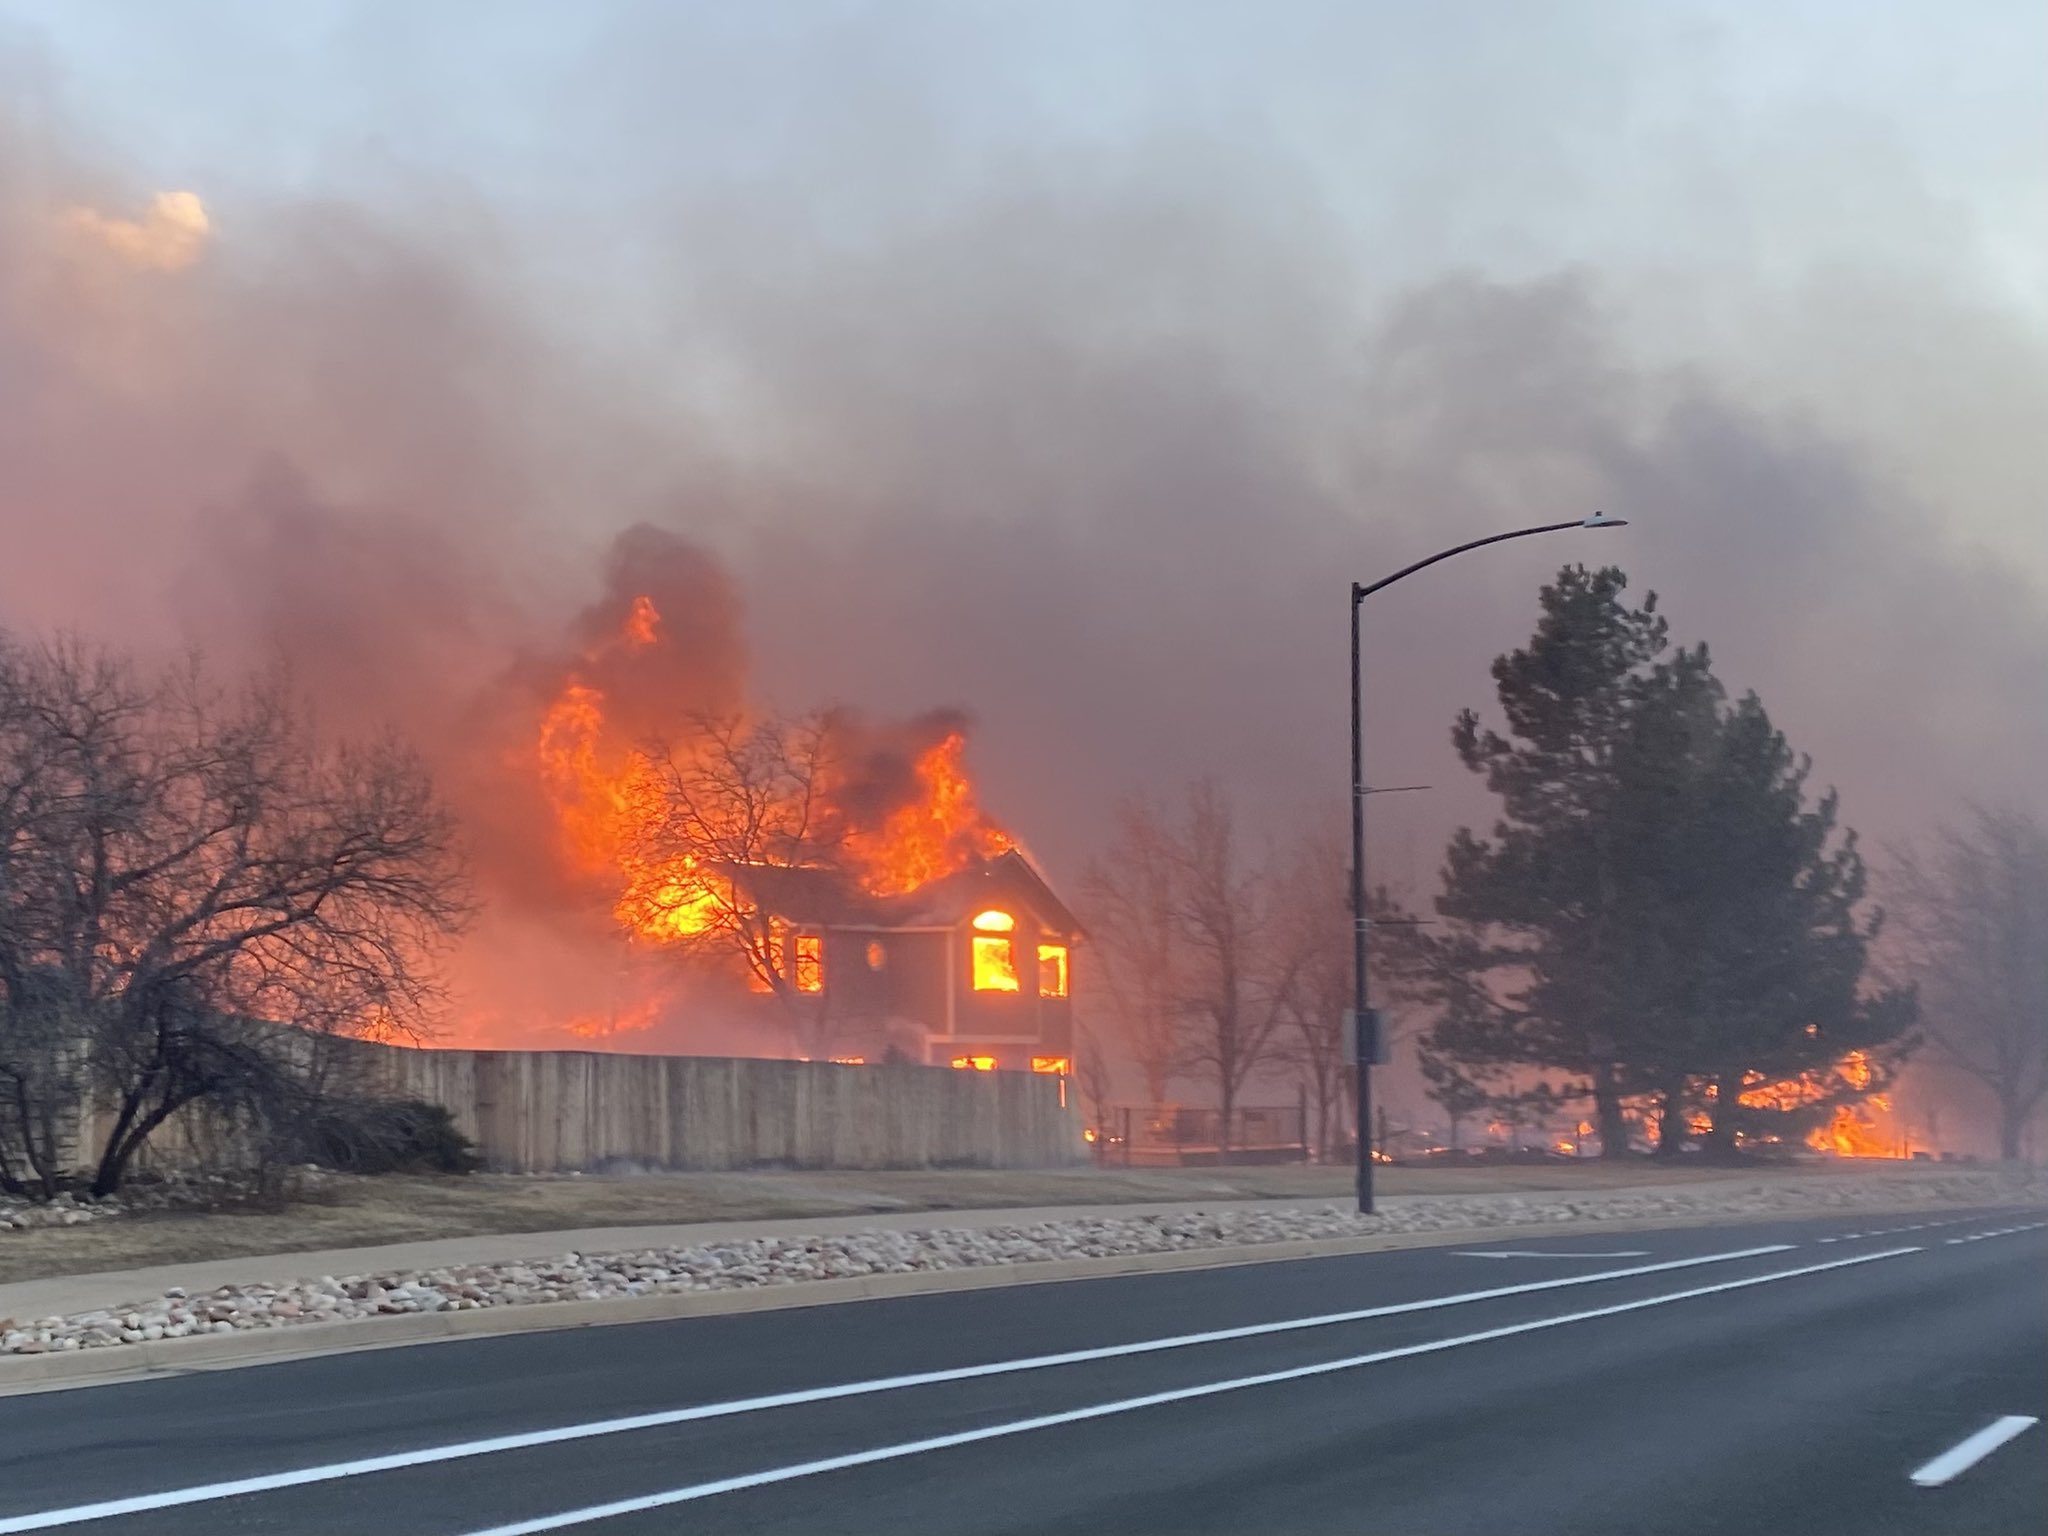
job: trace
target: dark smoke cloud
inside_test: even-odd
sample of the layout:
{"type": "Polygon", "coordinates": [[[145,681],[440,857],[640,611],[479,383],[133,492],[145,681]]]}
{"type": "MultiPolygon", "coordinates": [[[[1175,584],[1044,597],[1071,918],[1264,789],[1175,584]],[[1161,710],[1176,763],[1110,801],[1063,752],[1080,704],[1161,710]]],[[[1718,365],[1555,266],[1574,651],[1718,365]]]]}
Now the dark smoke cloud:
{"type": "MultiPolygon", "coordinates": [[[[1755,686],[1859,826],[1906,835],[1967,795],[2042,804],[2048,628],[2039,570],[1983,546],[1985,524],[1940,503],[1885,429],[1927,352],[1882,337],[1952,338],[1957,399],[1989,380],[1971,467],[2039,462],[2023,401],[2048,375],[2037,328],[1954,324],[1956,295],[1840,284],[1796,326],[1757,327],[1754,367],[1705,346],[1686,364],[1649,345],[1640,281],[1586,265],[1513,281],[1448,271],[1390,282],[1375,251],[1279,150],[1165,131],[1112,146],[898,164],[923,137],[907,96],[864,138],[868,96],[835,75],[817,123],[797,123],[788,160],[742,186],[650,171],[633,234],[656,281],[635,298],[635,348],[548,301],[509,219],[467,196],[420,208],[247,197],[223,203],[198,259],[176,270],[139,270],[63,216],[74,207],[135,219],[151,196],[60,118],[0,120],[0,624],[75,627],[164,648],[195,637],[233,661],[280,652],[337,726],[396,723],[441,763],[491,880],[503,891],[460,980],[494,1009],[517,997],[529,1039],[645,985],[598,910],[550,897],[534,785],[503,770],[567,668],[592,666],[638,727],[748,697],[793,710],[834,703],[911,726],[873,726],[875,799],[886,802],[951,705],[970,713],[985,802],[1067,884],[1096,846],[1116,796],[1214,772],[1275,832],[1325,818],[1343,792],[1343,588],[1464,536],[1602,509],[1632,518],[1629,532],[1538,540],[1478,555],[1373,599],[1368,628],[1373,773],[1438,789],[1376,804],[1376,865],[1425,888],[1449,826],[1489,814],[1445,747],[1456,707],[1487,702],[1486,662],[1528,633],[1536,585],[1563,560],[1614,561],[1663,594],[1679,635],[1711,640],[1733,685],[1755,686]],[[647,590],[690,643],[653,660],[586,659],[647,590]],[[1762,380],[1799,331],[1801,377],[1846,405],[1816,413],[1762,380]],[[1834,358],[1844,336],[1860,337],[1854,380],[1834,358]]],[[[1733,287],[1720,315],[1783,314],[1733,287]]]]}

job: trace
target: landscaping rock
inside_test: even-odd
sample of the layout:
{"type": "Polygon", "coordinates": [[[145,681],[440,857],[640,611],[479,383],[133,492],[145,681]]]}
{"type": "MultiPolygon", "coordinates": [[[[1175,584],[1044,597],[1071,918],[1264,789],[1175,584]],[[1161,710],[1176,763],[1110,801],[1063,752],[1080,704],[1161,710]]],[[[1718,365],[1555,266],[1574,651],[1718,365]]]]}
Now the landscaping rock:
{"type": "Polygon", "coordinates": [[[1597,1222],[1809,1214],[1908,1207],[2048,1204],[2048,1177],[1978,1172],[1901,1180],[1892,1176],[1733,1180],[1660,1191],[1615,1191],[1597,1195],[1519,1194],[1401,1199],[1368,1218],[1341,1207],[1242,1207],[1158,1215],[1098,1215],[974,1229],[878,1230],[805,1238],[778,1237],[601,1254],[314,1279],[277,1285],[221,1286],[196,1302],[176,1288],[146,1302],[38,1322],[0,1321],[0,1355],[103,1348],[170,1337],[402,1314],[798,1284],[819,1279],[914,1273],[1387,1234],[1468,1231],[1572,1221],[1597,1222]]]}

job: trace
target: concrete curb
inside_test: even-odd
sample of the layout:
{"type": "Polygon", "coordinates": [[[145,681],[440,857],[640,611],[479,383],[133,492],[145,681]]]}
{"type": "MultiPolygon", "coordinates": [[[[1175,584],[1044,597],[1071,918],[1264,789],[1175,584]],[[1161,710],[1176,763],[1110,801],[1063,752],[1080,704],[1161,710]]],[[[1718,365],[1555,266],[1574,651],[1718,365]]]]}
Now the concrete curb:
{"type": "Polygon", "coordinates": [[[958,1269],[767,1284],[752,1288],[392,1315],[0,1359],[0,1397],[434,1342],[755,1312],[927,1294],[1524,1239],[1531,1237],[1759,1225],[1782,1221],[1893,1216],[1969,1208],[1903,1202],[1882,1207],[1565,1221],[1201,1248],[1100,1258],[1036,1261],[958,1269]]]}

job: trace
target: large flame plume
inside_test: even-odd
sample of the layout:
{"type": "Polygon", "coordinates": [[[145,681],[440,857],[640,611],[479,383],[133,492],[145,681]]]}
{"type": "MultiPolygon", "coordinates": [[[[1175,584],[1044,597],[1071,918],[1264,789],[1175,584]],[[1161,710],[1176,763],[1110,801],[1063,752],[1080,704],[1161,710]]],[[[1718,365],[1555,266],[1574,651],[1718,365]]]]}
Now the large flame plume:
{"type": "MultiPolygon", "coordinates": [[[[680,707],[665,716],[644,680],[684,662],[658,596],[645,590],[613,593],[587,618],[611,624],[565,672],[539,717],[531,758],[552,818],[556,850],[572,878],[605,890],[617,927],[632,939],[658,944],[689,939],[712,929],[733,899],[729,883],[689,855],[665,854],[658,849],[666,792],[661,761],[709,751],[705,720],[680,707]],[[637,719],[621,717],[613,690],[638,696],[637,719]]],[[[1015,845],[1012,838],[982,810],[965,764],[965,720],[950,711],[895,725],[876,725],[839,711],[826,718],[835,747],[817,792],[835,866],[872,896],[897,896],[1015,845]]],[[[573,1026],[593,1036],[632,1027],[647,1014],[635,1006],[608,1016],[614,1022],[573,1026]]],[[[652,530],[636,530],[628,539],[643,553],[679,554],[652,530]]],[[[645,562],[614,562],[615,582],[645,562]]]]}

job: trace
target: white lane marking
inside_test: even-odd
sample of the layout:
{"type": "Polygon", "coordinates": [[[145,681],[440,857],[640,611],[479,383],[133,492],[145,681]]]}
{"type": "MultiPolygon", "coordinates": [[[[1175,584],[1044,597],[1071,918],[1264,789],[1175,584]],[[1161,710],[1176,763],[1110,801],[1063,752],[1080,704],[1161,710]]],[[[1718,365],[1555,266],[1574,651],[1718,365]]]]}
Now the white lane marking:
{"type": "Polygon", "coordinates": [[[1033,1357],[810,1388],[455,1443],[4,1518],[0,1518],[0,1536],[321,1483],[461,1459],[868,1394],[1104,1360],[1356,1322],[1786,1252],[1795,1245],[1774,1244],[1583,1275],[1574,1275],[1316,1316],[1228,1328],[1033,1357]]]}
{"type": "Polygon", "coordinates": [[[1944,1245],[1956,1245],[2012,1235],[2016,1235],[2048,1228],[2048,1221],[2043,1221],[1977,1232],[1943,1239],[1944,1245]]]}
{"type": "Polygon", "coordinates": [[[1648,1257],[1648,1250],[1629,1250],[1598,1252],[1581,1252],[1514,1250],[1497,1251],[1458,1251],[1456,1256],[1490,1259],[1532,1258],[1549,1259],[1614,1259],[1648,1257]]]}
{"type": "Polygon", "coordinates": [[[1920,1487],[1937,1487],[1947,1483],[2039,1421],[2035,1416],[2008,1415],[2000,1418],[1912,1472],[1909,1479],[1920,1487]]]}
{"type": "Polygon", "coordinates": [[[1302,1366],[1180,1388],[730,1477],[478,1530],[465,1536],[528,1536],[713,1497],[717,1495],[1195,1399],[1320,1376],[1385,1362],[1494,1340],[1922,1251],[1919,1247],[1904,1247],[1608,1306],[1302,1366]]]}

